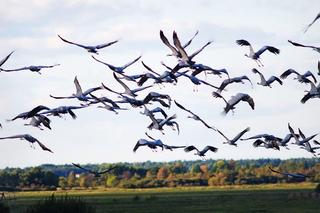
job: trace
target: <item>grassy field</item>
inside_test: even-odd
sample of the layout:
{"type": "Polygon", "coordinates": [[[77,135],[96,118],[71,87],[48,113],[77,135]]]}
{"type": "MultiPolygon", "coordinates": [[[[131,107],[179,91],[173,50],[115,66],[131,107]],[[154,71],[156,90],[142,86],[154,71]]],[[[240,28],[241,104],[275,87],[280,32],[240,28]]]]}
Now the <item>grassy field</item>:
{"type": "Polygon", "coordinates": [[[90,204],[95,206],[98,213],[107,212],[128,212],[132,213],[137,212],[141,213],[146,212],[207,212],[285,212],[296,213],[319,212],[320,208],[320,196],[314,193],[315,184],[305,183],[301,184],[290,184],[245,186],[223,187],[194,187],[172,188],[142,189],[107,189],[58,191],[50,192],[23,192],[15,193],[16,199],[6,202],[11,208],[11,212],[15,213],[22,212],[27,206],[31,205],[53,193],[57,196],[68,194],[70,196],[80,197],[90,204]]]}

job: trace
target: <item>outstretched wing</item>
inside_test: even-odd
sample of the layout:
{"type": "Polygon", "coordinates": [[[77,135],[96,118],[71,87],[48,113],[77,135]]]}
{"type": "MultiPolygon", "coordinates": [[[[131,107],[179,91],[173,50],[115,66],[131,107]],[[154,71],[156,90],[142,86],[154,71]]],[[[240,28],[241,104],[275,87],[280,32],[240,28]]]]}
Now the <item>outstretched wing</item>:
{"type": "Polygon", "coordinates": [[[87,46],[73,42],[67,40],[63,38],[59,35],[57,36],[63,41],[67,43],[75,45],[83,48],[87,48],[87,46]]]}
{"type": "Polygon", "coordinates": [[[233,140],[234,141],[236,141],[240,139],[246,132],[250,131],[250,127],[248,127],[242,131],[235,136],[233,140]]]}
{"type": "Polygon", "coordinates": [[[13,53],[15,51],[13,51],[10,53],[4,58],[0,61],[0,67],[6,62],[13,53]]]}
{"type": "Polygon", "coordinates": [[[272,53],[277,54],[281,53],[280,52],[280,50],[272,46],[264,46],[256,52],[255,55],[259,56],[264,52],[267,50],[272,53]]]}
{"type": "Polygon", "coordinates": [[[186,152],[189,152],[193,150],[197,150],[199,153],[199,151],[195,146],[191,145],[192,146],[188,146],[184,148],[185,153],[186,152]]]}
{"type": "Polygon", "coordinates": [[[193,36],[187,43],[183,45],[183,48],[185,48],[190,45],[192,41],[197,35],[199,31],[197,30],[195,34],[193,36]]]}
{"type": "Polygon", "coordinates": [[[37,140],[36,143],[37,141],[38,145],[42,148],[42,150],[51,152],[52,153],[54,152],[51,150],[43,144],[37,140]]]}
{"type": "Polygon", "coordinates": [[[320,18],[320,12],[319,12],[312,22],[308,24],[304,31],[305,34],[309,28],[320,18]]]}
{"type": "Polygon", "coordinates": [[[283,83],[279,78],[275,76],[271,76],[267,81],[268,84],[270,84],[274,82],[275,81],[277,81],[281,86],[283,83]]]}
{"type": "Polygon", "coordinates": [[[110,171],[115,169],[117,167],[115,166],[113,167],[112,167],[108,169],[104,170],[100,172],[97,172],[98,175],[110,172],[110,171]]]}
{"type": "Polygon", "coordinates": [[[172,52],[174,56],[179,56],[179,54],[180,54],[176,48],[172,46],[164,34],[162,30],[160,30],[160,37],[163,43],[168,47],[169,47],[172,52]]]}
{"type": "Polygon", "coordinates": [[[123,70],[124,69],[130,66],[139,60],[142,56],[140,54],[140,56],[133,60],[134,61],[129,62],[123,66],[123,70]]]}
{"type": "Polygon", "coordinates": [[[118,42],[118,40],[114,40],[116,41],[112,41],[104,44],[96,45],[96,48],[99,49],[107,47],[113,44],[118,42]]]}
{"type": "Polygon", "coordinates": [[[201,152],[205,153],[210,150],[210,151],[215,152],[219,151],[218,150],[218,148],[211,146],[208,146],[204,147],[204,148],[201,152]]]}
{"type": "Polygon", "coordinates": [[[83,170],[93,174],[97,174],[95,172],[80,166],[79,164],[72,163],[73,165],[83,170]]]}
{"type": "Polygon", "coordinates": [[[287,70],[279,76],[281,77],[279,78],[283,79],[287,78],[290,74],[295,73],[296,75],[300,75],[298,72],[293,69],[289,69],[287,70]]]}

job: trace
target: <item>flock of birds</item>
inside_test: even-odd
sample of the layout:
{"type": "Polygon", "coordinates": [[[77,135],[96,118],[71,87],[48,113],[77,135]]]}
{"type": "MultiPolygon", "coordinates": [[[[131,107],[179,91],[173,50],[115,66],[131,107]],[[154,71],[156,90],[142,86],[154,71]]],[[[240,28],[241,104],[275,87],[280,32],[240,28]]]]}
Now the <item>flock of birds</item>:
{"type": "MultiPolygon", "coordinates": [[[[21,113],[6,121],[14,121],[18,119],[31,120],[26,125],[42,129],[46,128],[51,129],[50,125],[52,116],[60,117],[64,114],[68,114],[74,119],[78,118],[74,111],[96,105],[117,114],[122,110],[129,110],[128,105],[134,108],[138,107],[142,109],[141,114],[147,116],[151,122],[146,127],[150,130],[157,130],[164,134],[164,127],[168,126],[179,133],[179,126],[176,114],[168,115],[166,109],[171,107],[172,101],[181,110],[188,113],[188,117],[200,122],[205,127],[218,134],[226,141],[222,142],[237,147],[237,141],[254,140],[253,146],[279,150],[283,147],[288,149],[289,140],[294,139],[293,143],[311,153],[316,157],[320,154],[315,151],[320,148],[320,146],[311,146],[311,141],[316,145],[320,145],[318,141],[313,139],[318,135],[305,136],[299,127],[297,132],[288,123],[288,134],[281,138],[268,133],[260,134],[246,138],[242,138],[251,128],[246,128],[232,138],[227,136],[219,129],[209,124],[195,113],[177,101],[172,99],[169,95],[151,91],[144,97],[139,96],[140,91],[151,89],[156,84],[161,87],[165,84],[177,84],[180,78],[188,78],[194,85],[194,92],[201,83],[214,89],[212,96],[224,102],[225,106],[223,110],[224,114],[235,111],[237,105],[243,102],[247,102],[251,109],[255,109],[254,99],[247,93],[238,93],[228,99],[222,93],[228,85],[235,83],[242,83],[246,81],[253,86],[252,82],[247,75],[231,77],[226,69],[215,69],[209,66],[197,62],[193,59],[204,50],[212,41],[206,43],[192,54],[188,54],[186,50],[198,33],[197,31],[187,43],[182,44],[176,32],[172,33],[172,44],[165,35],[160,29],[160,38],[163,44],[172,51],[166,56],[177,58],[177,64],[171,67],[161,62],[166,70],[160,74],[141,61],[146,70],[143,74],[129,75],[124,70],[140,60],[142,55],[121,66],[116,66],[101,60],[92,54],[93,60],[105,66],[113,72],[114,79],[125,89],[120,92],[108,87],[103,83],[99,86],[83,90],[76,76],[74,82],[76,92],[69,95],[49,95],[55,99],[77,99],[81,103],[77,106],[65,105],[51,108],[43,105],[39,105],[28,111],[21,113]],[[215,85],[198,77],[200,73],[217,75],[224,79],[219,86],[215,85]],[[105,96],[99,97],[93,93],[103,90],[116,95],[116,100],[105,96]],[[127,82],[133,82],[137,84],[136,88],[129,87],[127,82]],[[154,102],[160,105],[152,109],[148,107],[154,102]],[[150,85],[144,86],[149,81],[153,81],[150,85]]],[[[288,76],[295,75],[295,81],[310,85],[310,90],[300,99],[303,104],[314,98],[320,98],[320,84],[316,85],[318,79],[311,71],[302,74],[292,69],[285,70],[282,75],[266,77],[262,72],[253,67],[252,72],[260,77],[259,85],[269,87],[276,82],[281,85],[288,76]]],[[[170,145],[163,143],[161,139],[155,139],[146,132],[147,139],[141,138],[135,145],[132,151],[136,152],[141,146],[147,146],[154,152],[158,148],[171,150],[182,149],[186,152],[196,151],[194,153],[204,159],[208,151],[217,152],[218,148],[208,145],[201,150],[194,145],[184,146],[170,145]]],[[[264,66],[260,59],[264,53],[269,52],[276,55],[281,53],[278,48],[266,45],[255,51],[248,41],[242,39],[235,42],[239,45],[248,47],[249,51],[245,56],[255,61],[258,67],[264,66]]],[[[55,68],[61,64],[33,66],[35,65],[12,69],[6,69],[2,67],[14,52],[13,51],[0,61],[0,72],[14,72],[27,70],[41,74],[42,69],[55,68]]],[[[118,40],[112,41],[104,44],[89,46],[70,41],[58,35],[59,39],[64,42],[84,49],[91,53],[98,55],[100,49],[114,45],[118,40]]],[[[0,138],[0,140],[7,139],[19,139],[29,141],[32,147],[36,143],[45,151],[54,152],[35,137],[28,134],[19,134],[0,138]]],[[[299,47],[310,48],[320,53],[320,47],[301,44],[288,40],[292,45],[299,47]]],[[[103,173],[108,172],[114,168],[99,172],[88,170],[77,164],[73,165],[97,176],[103,173]]],[[[320,12],[306,30],[320,17],[320,12]]],[[[318,66],[320,76],[320,60],[318,66]]]]}

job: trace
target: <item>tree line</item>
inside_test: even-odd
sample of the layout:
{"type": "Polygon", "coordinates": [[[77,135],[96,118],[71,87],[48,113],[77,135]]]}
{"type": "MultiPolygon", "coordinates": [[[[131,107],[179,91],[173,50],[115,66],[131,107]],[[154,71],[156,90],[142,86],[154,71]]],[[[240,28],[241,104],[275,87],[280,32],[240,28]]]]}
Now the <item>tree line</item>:
{"type": "Polygon", "coordinates": [[[95,187],[141,188],[164,187],[193,186],[241,185],[246,184],[255,184],[284,183],[300,181],[277,174],[269,170],[269,166],[277,170],[288,172],[301,173],[309,176],[303,181],[312,182],[320,182],[320,164],[317,158],[300,158],[285,160],[275,159],[233,160],[180,161],[164,162],[152,162],[150,161],[138,163],[118,163],[112,164],[106,163],[81,165],[91,170],[100,171],[111,167],[116,166],[114,170],[97,178],[90,174],[70,164],[60,165],[45,164],[37,167],[17,168],[7,168],[0,170],[0,191],[17,190],[54,190],[58,188],[65,189],[95,187]]]}

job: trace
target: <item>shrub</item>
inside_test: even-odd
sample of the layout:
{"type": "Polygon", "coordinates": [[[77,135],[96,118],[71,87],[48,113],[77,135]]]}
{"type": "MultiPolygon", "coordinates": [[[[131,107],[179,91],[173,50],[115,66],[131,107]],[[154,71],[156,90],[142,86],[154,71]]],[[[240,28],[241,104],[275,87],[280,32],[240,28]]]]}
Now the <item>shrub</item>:
{"type": "Polygon", "coordinates": [[[95,213],[95,209],[82,200],[83,199],[72,197],[68,197],[67,195],[57,198],[53,195],[47,198],[46,198],[42,201],[40,201],[36,204],[29,207],[25,212],[26,213],[58,213],[56,212],[63,213],[69,213],[73,212],[80,213],[95,213]]]}
{"type": "Polygon", "coordinates": [[[5,203],[1,202],[0,203],[0,212],[3,213],[9,213],[10,211],[10,209],[5,203]]]}

